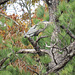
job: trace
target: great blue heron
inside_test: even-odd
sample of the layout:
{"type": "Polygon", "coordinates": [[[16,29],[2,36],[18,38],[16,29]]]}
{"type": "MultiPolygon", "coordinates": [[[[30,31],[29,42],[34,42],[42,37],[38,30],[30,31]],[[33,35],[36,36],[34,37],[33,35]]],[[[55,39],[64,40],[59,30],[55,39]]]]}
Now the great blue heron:
{"type": "Polygon", "coordinates": [[[34,36],[34,33],[38,31],[37,25],[35,25],[29,29],[27,33],[25,31],[24,33],[24,37],[29,37],[34,36]]]}
{"type": "Polygon", "coordinates": [[[24,37],[26,37],[37,36],[36,34],[39,30],[39,27],[38,27],[40,23],[42,23],[46,25],[46,26],[51,23],[47,21],[43,21],[41,22],[40,22],[29,29],[27,33],[25,31],[24,33],[24,37]]]}

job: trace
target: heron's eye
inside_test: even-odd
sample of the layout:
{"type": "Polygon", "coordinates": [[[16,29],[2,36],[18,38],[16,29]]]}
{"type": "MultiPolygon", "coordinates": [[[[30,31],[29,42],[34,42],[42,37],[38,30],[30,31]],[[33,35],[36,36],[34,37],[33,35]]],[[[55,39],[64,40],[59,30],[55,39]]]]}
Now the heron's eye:
{"type": "Polygon", "coordinates": [[[51,1],[50,0],[47,2],[51,3],[51,1]]]}

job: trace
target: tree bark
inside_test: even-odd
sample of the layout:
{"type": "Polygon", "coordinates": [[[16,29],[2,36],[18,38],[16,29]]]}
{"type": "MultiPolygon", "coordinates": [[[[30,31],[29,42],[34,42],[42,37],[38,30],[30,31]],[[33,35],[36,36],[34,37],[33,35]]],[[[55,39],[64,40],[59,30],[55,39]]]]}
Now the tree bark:
{"type": "MultiPolygon", "coordinates": [[[[53,53],[55,57],[56,62],[55,61],[51,61],[51,63],[49,63],[49,70],[44,74],[46,75],[50,74],[48,73],[57,72],[58,71],[66,65],[72,58],[73,57],[75,56],[75,41],[72,43],[67,47],[66,48],[66,49],[62,49],[65,51],[61,54],[58,53],[60,52],[56,52],[59,50],[53,49],[53,53]],[[65,50],[67,49],[67,51],[65,50]],[[55,63],[57,62],[57,64],[55,63]]],[[[51,50],[49,54],[51,55],[52,54],[51,50]]]]}
{"type": "MultiPolygon", "coordinates": [[[[49,21],[51,22],[55,22],[56,17],[55,13],[57,9],[57,5],[59,4],[59,0],[52,0],[52,5],[48,5],[47,3],[49,9],[49,21]]],[[[46,1],[50,1],[48,0],[47,0],[44,2],[48,3],[46,1]]]]}

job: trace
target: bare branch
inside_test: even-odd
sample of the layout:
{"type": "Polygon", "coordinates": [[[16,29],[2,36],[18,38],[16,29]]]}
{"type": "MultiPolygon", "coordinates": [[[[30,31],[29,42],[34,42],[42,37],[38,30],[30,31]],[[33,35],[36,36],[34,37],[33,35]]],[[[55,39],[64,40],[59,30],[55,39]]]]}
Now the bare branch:
{"type": "Polygon", "coordinates": [[[36,44],[40,39],[50,37],[48,36],[42,36],[40,37],[36,40],[36,44]]]}
{"type": "MultiPolygon", "coordinates": [[[[22,49],[17,52],[15,53],[17,54],[28,53],[37,54],[37,51],[34,49],[22,49]]],[[[40,52],[47,54],[49,53],[49,50],[41,49],[40,48],[40,52]]]]}

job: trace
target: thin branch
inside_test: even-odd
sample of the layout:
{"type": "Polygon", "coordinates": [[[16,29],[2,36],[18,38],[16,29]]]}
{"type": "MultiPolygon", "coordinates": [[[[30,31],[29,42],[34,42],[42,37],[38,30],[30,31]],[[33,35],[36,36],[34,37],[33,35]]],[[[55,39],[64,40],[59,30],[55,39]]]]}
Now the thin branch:
{"type": "Polygon", "coordinates": [[[7,18],[8,19],[12,20],[16,25],[19,25],[16,21],[5,15],[1,13],[0,14],[1,15],[7,18]]]}
{"type": "Polygon", "coordinates": [[[12,60],[11,59],[9,63],[2,67],[1,67],[0,71],[1,71],[5,68],[10,64],[10,62],[12,63],[15,59],[14,57],[12,60]]]}
{"type": "Polygon", "coordinates": [[[35,71],[29,67],[26,68],[37,74],[38,75],[39,75],[38,72],[35,71]]]}
{"type": "Polygon", "coordinates": [[[42,36],[40,37],[36,40],[36,44],[40,39],[50,37],[48,36],[42,36]]]}
{"type": "Polygon", "coordinates": [[[0,62],[0,70],[1,68],[4,63],[9,57],[7,57],[3,58],[0,62]]]}
{"type": "Polygon", "coordinates": [[[63,58],[65,59],[58,64],[45,73],[44,75],[48,75],[50,73],[56,72],[63,68],[73,57],[74,55],[75,57],[75,51],[72,51],[69,55],[68,53],[66,57],[63,58]]]}
{"type": "Polygon", "coordinates": [[[0,72],[1,71],[9,65],[9,63],[4,66],[0,68],[0,72]]]}
{"type": "MultiPolygon", "coordinates": [[[[28,53],[37,54],[37,51],[34,49],[22,49],[17,52],[15,53],[17,54],[28,53]]],[[[49,53],[49,50],[41,49],[40,50],[41,52],[47,54],[49,53]]]]}
{"type": "Polygon", "coordinates": [[[11,53],[9,53],[7,57],[3,58],[0,62],[0,70],[6,60],[13,54],[11,53]]]}
{"type": "Polygon", "coordinates": [[[60,26],[61,28],[65,30],[68,35],[72,38],[75,39],[75,35],[68,29],[64,26],[60,26]]]}

